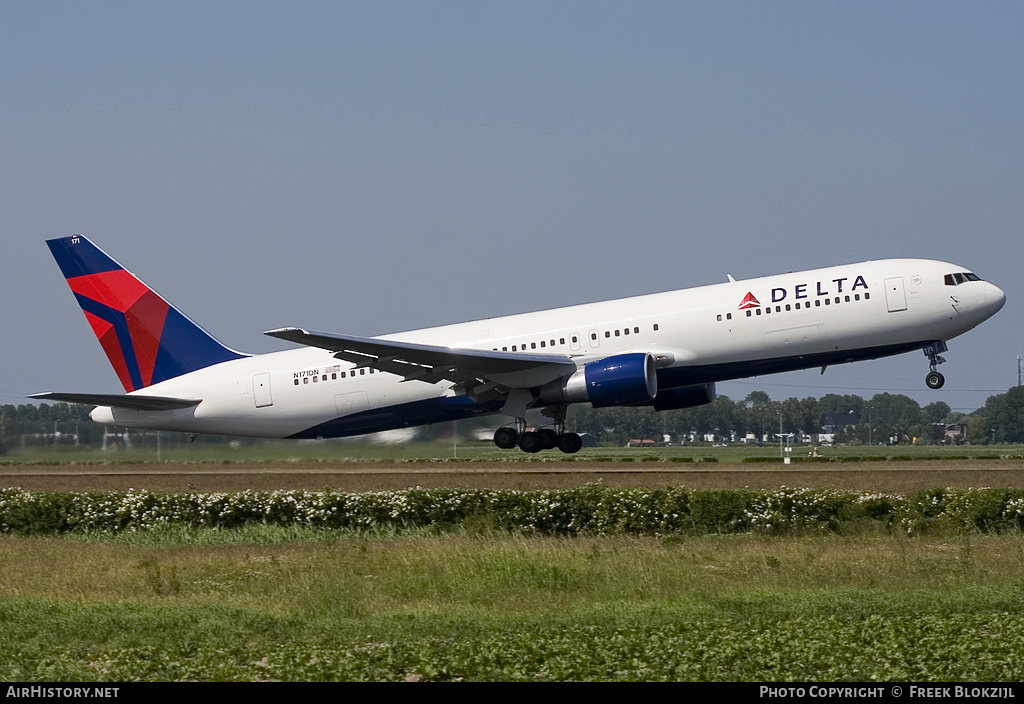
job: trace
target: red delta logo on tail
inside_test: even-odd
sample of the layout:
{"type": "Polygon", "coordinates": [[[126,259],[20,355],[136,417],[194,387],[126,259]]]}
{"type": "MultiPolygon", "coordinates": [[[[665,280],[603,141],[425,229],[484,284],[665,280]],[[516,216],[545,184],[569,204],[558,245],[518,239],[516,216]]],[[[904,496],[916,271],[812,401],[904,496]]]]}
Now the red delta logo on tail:
{"type": "Polygon", "coordinates": [[[164,325],[169,308],[169,304],[125,269],[80,276],[68,279],[71,290],[78,296],[97,305],[87,307],[83,305],[83,311],[109,360],[126,391],[132,391],[151,385],[164,325]],[[118,333],[118,322],[126,326],[128,339],[121,339],[118,333]],[[138,370],[137,380],[132,372],[138,370]]]}
{"type": "Polygon", "coordinates": [[[759,307],[760,305],[759,301],[754,296],[751,292],[748,292],[741,302],[738,307],[739,310],[743,310],[751,308],[759,307]]]}
{"type": "Polygon", "coordinates": [[[175,308],[158,294],[83,236],[77,235],[46,241],[53,255],[125,390],[131,392],[215,364],[247,356],[225,346],[175,308]]]}

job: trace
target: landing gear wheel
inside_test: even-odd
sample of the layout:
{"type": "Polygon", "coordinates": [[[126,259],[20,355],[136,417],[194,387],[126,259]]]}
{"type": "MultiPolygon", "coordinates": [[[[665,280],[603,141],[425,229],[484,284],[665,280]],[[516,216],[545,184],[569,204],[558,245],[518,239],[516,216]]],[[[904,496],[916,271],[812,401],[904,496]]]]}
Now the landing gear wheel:
{"type": "Polygon", "coordinates": [[[573,454],[577,452],[582,448],[583,442],[581,436],[575,433],[565,433],[557,437],[557,447],[564,453],[569,454],[573,454]]]}
{"type": "Polygon", "coordinates": [[[542,449],[543,443],[541,438],[537,432],[524,432],[519,438],[518,445],[521,450],[528,453],[537,453],[542,449]]]}
{"type": "Polygon", "coordinates": [[[925,355],[928,359],[930,366],[930,371],[926,377],[926,385],[932,389],[938,389],[942,387],[944,383],[944,378],[942,374],[936,371],[937,365],[944,363],[945,359],[941,355],[941,353],[947,351],[948,347],[944,341],[934,341],[925,346],[923,349],[925,355]]]}
{"type": "Polygon", "coordinates": [[[496,446],[501,449],[511,449],[517,446],[518,435],[515,429],[508,427],[501,427],[495,431],[493,440],[496,446]]]}
{"type": "Polygon", "coordinates": [[[537,435],[540,437],[542,449],[546,450],[556,447],[559,435],[553,430],[549,428],[545,428],[537,431],[537,435]]]}

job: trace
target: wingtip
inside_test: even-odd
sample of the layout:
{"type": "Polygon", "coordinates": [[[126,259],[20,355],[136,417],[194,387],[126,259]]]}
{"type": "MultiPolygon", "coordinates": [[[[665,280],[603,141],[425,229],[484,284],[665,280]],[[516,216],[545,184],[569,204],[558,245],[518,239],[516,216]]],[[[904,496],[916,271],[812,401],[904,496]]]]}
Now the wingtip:
{"type": "Polygon", "coordinates": [[[295,327],[283,327],[263,332],[265,333],[262,334],[274,337],[281,337],[288,334],[295,333],[308,334],[308,331],[295,327]]]}

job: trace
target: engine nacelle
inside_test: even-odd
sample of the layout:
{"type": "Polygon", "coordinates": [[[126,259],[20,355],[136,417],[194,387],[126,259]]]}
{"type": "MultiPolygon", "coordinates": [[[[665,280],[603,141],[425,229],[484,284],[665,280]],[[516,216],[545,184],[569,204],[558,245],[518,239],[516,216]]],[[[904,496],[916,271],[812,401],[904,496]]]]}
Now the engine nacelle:
{"type": "Polygon", "coordinates": [[[544,385],[540,392],[540,399],[545,403],[579,403],[588,402],[597,407],[650,403],[658,395],[655,357],[646,353],[630,353],[609,357],[589,363],[572,374],[544,385]]]}
{"type": "Polygon", "coordinates": [[[715,400],[716,394],[715,383],[664,389],[659,390],[651,404],[657,411],[672,410],[692,407],[709,404],[715,400]]]}

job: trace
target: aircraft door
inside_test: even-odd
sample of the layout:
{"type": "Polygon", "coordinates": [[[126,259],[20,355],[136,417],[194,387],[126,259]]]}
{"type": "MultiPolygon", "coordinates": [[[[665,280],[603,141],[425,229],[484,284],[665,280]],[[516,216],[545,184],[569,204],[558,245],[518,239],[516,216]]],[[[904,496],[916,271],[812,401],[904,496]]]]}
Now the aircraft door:
{"type": "Polygon", "coordinates": [[[357,391],[348,393],[335,395],[336,410],[339,417],[342,417],[369,409],[368,394],[364,391],[357,391]]]}
{"type": "Polygon", "coordinates": [[[253,399],[257,408],[267,407],[273,405],[270,382],[270,373],[260,373],[253,376],[253,399]]]}
{"type": "Polygon", "coordinates": [[[897,312],[907,310],[906,296],[904,286],[904,282],[902,277],[892,277],[885,280],[886,299],[889,312],[897,312]]]}

